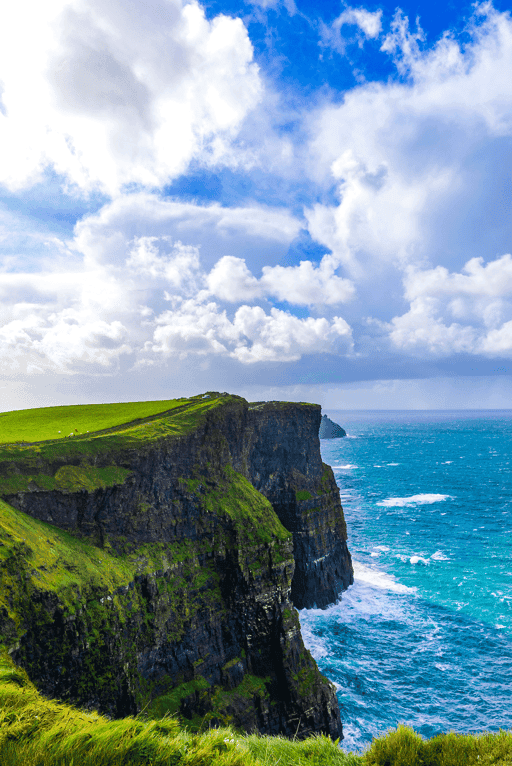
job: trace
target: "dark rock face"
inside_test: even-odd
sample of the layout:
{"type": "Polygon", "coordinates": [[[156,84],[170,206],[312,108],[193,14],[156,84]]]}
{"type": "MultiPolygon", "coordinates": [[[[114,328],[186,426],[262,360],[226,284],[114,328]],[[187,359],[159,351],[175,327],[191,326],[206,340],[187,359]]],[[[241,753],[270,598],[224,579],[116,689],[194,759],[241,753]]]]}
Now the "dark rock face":
{"type": "MultiPolygon", "coordinates": [[[[322,676],[302,641],[296,608],[329,605],[352,581],[352,569],[339,493],[331,469],[321,462],[318,435],[321,414],[318,406],[275,402],[251,405],[237,397],[211,411],[199,428],[186,435],[160,440],[143,449],[101,456],[98,460],[130,469],[130,477],[121,485],[88,492],[44,491],[38,489],[6,497],[11,506],[120,554],[152,543],[158,563],[156,571],[143,573],[115,592],[77,590],[72,611],[51,591],[26,592],[20,638],[10,651],[14,661],[25,667],[42,692],[117,716],[137,712],[148,703],[178,693],[179,712],[186,720],[205,716],[212,724],[229,722],[246,730],[303,737],[317,731],[340,738],[342,731],[334,686],[322,676]],[[259,519],[268,518],[268,537],[228,509],[229,496],[246,508],[263,502],[259,519]],[[269,501],[285,529],[281,534],[268,514],[273,514],[242,476],[269,501]],[[187,545],[187,556],[176,554],[187,545]]],[[[22,583],[25,563],[20,559],[17,572],[22,583]]]]}
{"type": "Polygon", "coordinates": [[[323,608],[335,602],[339,596],[353,581],[352,565],[346,542],[347,532],[338,489],[331,468],[321,462],[318,434],[320,408],[314,405],[306,406],[281,405],[275,402],[256,406],[249,410],[250,436],[248,478],[255,487],[268,498],[285,528],[292,532],[295,568],[292,584],[292,600],[297,609],[317,607],[323,608]]]}
{"type": "Polygon", "coordinates": [[[323,439],[332,438],[338,438],[346,436],[346,431],[334,421],[330,420],[325,414],[322,416],[319,433],[319,438],[323,439]]]}

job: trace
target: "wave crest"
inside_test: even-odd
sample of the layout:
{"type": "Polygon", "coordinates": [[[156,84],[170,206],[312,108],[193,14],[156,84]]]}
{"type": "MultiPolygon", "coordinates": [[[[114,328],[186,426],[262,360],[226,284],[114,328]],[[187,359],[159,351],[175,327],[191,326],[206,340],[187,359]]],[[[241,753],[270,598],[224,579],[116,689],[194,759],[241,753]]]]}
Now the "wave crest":
{"type": "Polygon", "coordinates": [[[431,504],[451,498],[451,496],[449,495],[430,493],[424,493],[406,497],[400,497],[388,498],[375,504],[378,506],[389,507],[402,507],[412,505],[431,504]]]}

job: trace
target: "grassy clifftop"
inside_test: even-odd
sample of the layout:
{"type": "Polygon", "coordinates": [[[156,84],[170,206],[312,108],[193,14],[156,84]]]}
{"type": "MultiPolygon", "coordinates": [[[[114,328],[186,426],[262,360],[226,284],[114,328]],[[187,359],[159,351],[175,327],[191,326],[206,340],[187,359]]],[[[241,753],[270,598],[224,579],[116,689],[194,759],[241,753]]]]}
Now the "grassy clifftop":
{"type": "Polygon", "coordinates": [[[129,470],[113,461],[111,465],[93,465],[99,459],[121,453],[125,450],[148,448],[156,441],[189,433],[197,428],[208,412],[236,397],[212,393],[189,398],[161,401],[53,407],[17,411],[0,414],[0,497],[31,489],[76,491],[82,489],[90,491],[123,483],[130,474],[129,470]]]}
{"type": "Polygon", "coordinates": [[[207,393],[195,397],[167,400],[121,403],[58,406],[14,411],[0,414],[0,444],[27,442],[54,441],[109,430],[124,432],[132,432],[140,426],[165,415],[176,415],[186,413],[186,417],[179,420],[177,432],[196,422],[197,417],[212,407],[230,398],[228,394],[207,393]]]}

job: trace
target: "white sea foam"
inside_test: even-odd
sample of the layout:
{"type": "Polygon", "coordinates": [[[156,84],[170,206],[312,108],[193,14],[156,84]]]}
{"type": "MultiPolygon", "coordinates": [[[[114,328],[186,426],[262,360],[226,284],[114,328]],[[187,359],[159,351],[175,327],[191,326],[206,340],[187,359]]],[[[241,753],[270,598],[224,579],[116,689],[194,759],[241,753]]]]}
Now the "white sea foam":
{"type": "Polygon", "coordinates": [[[348,464],[344,465],[338,465],[333,466],[331,467],[335,470],[346,470],[358,468],[358,466],[353,464],[348,464]]]}
{"type": "Polygon", "coordinates": [[[374,546],[374,549],[378,551],[388,552],[390,549],[388,546],[384,545],[377,545],[379,546],[374,546]]]}
{"type": "Polygon", "coordinates": [[[444,461],[443,464],[451,464],[454,462],[450,460],[446,460],[448,461],[444,461]]]}
{"type": "Polygon", "coordinates": [[[392,462],[390,463],[388,463],[387,466],[399,466],[400,464],[401,463],[392,462]]]}
{"type": "Polygon", "coordinates": [[[301,633],[305,647],[311,652],[316,660],[326,656],[328,654],[328,650],[326,640],[322,637],[315,634],[313,630],[314,622],[310,624],[305,616],[310,612],[312,617],[317,610],[304,610],[301,615],[301,633]]]}
{"type": "Polygon", "coordinates": [[[416,588],[411,588],[402,584],[396,580],[394,576],[378,570],[370,568],[359,562],[353,560],[354,576],[354,582],[365,583],[375,588],[383,590],[391,591],[395,593],[408,593],[415,592],[416,588]]]}
{"type": "Polygon", "coordinates": [[[419,564],[426,565],[430,562],[426,559],[420,556],[415,555],[410,557],[409,562],[414,565],[419,564]]]}
{"type": "Polygon", "coordinates": [[[431,493],[424,493],[406,497],[399,497],[389,498],[375,504],[378,506],[391,507],[402,507],[412,505],[431,504],[443,501],[451,497],[450,495],[437,494],[431,493]]]}
{"type": "Polygon", "coordinates": [[[431,560],[438,561],[448,561],[451,559],[445,555],[444,555],[442,551],[436,551],[435,553],[430,556],[431,560]]]}

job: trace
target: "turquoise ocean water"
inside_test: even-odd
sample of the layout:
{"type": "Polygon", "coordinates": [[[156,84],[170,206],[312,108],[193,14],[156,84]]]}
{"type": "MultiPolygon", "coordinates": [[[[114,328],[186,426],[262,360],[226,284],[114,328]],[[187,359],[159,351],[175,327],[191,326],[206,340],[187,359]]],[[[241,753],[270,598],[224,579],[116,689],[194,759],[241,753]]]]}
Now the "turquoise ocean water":
{"type": "Polygon", "coordinates": [[[444,731],[470,732],[512,727],[512,411],[406,412],[327,412],[348,431],[348,438],[321,441],[322,458],[333,467],[340,491],[349,533],[349,546],[354,563],[355,581],[338,604],[323,610],[301,610],[300,617],[304,639],[323,672],[337,685],[345,736],[343,750],[361,750],[375,736],[403,721],[427,738],[444,731]]]}

